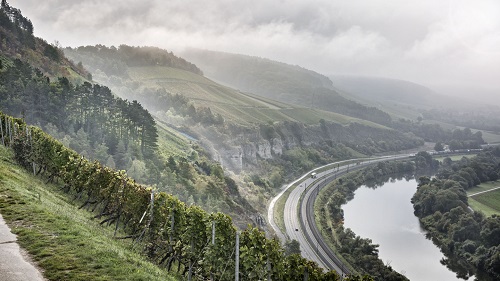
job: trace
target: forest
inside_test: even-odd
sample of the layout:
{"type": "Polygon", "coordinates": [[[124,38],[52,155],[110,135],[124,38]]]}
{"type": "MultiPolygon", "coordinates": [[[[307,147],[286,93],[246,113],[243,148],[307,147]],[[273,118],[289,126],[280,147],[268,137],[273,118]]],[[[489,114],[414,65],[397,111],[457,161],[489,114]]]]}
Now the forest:
{"type": "Polygon", "coordinates": [[[443,262],[455,271],[459,277],[466,278],[475,275],[486,280],[498,280],[500,272],[500,217],[496,215],[486,217],[483,213],[473,211],[469,207],[466,190],[479,184],[485,182],[498,180],[500,175],[500,148],[496,147],[488,149],[469,159],[464,157],[460,161],[454,162],[447,157],[443,162],[435,178],[421,177],[417,191],[412,199],[415,212],[432,239],[441,249],[447,258],[443,262]]]}
{"type": "MultiPolygon", "coordinates": [[[[85,64],[94,66],[91,70],[99,69],[109,76],[128,77],[125,66],[149,66],[153,65],[160,66],[166,66],[181,69],[202,75],[204,74],[198,67],[182,58],[175,56],[172,52],[168,52],[156,47],[135,47],[124,45],[107,47],[103,45],[97,45],[95,46],[82,46],[74,49],[67,47],[64,51],[75,56],[81,56],[85,54],[87,59],[91,58],[93,63],[85,64]]],[[[83,61],[83,58],[77,61],[83,61]]]]}

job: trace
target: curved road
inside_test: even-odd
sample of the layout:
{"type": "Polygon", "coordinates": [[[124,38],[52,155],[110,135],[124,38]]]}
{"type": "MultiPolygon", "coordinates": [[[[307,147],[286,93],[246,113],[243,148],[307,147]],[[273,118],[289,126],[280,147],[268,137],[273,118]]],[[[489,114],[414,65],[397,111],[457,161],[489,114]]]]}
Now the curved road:
{"type": "Polygon", "coordinates": [[[317,262],[319,266],[328,270],[334,270],[341,274],[345,274],[349,272],[322,239],[321,235],[315,224],[313,205],[320,189],[344,173],[370,165],[381,161],[408,158],[411,154],[396,155],[373,158],[353,159],[337,162],[320,167],[311,171],[285,187],[271,202],[268,211],[268,220],[279,238],[284,242],[288,235],[288,239],[299,241],[301,252],[303,257],[317,262]],[[274,222],[274,207],[277,200],[282,196],[285,191],[298,182],[302,182],[295,189],[291,191],[284,206],[284,219],[286,231],[286,236],[281,231],[274,222]],[[346,162],[352,162],[357,160],[361,164],[351,164],[345,165],[346,162]],[[335,167],[321,172],[318,171],[328,166],[335,167]],[[309,176],[313,171],[317,173],[314,179],[309,176]]]}

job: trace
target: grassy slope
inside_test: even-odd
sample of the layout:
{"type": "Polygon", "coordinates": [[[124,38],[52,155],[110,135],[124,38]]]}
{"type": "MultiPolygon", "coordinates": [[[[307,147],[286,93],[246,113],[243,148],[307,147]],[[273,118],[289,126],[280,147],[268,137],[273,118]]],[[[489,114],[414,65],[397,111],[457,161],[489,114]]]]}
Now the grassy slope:
{"type": "Polygon", "coordinates": [[[66,195],[61,194],[56,186],[44,184],[42,180],[31,175],[13,163],[11,152],[4,147],[0,147],[0,211],[9,225],[17,236],[22,247],[26,249],[33,258],[44,271],[44,276],[50,280],[177,280],[165,271],[150,263],[133,249],[129,240],[113,240],[113,229],[100,226],[98,220],[91,220],[91,214],[76,207],[66,195]]]}
{"type": "Polygon", "coordinates": [[[334,90],[332,83],[328,77],[304,68],[262,58],[243,55],[204,50],[191,49],[185,51],[182,55],[203,69],[206,76],[237,89],[260,96],[290,104],[296,107],[315,108],[324,111],[340,113],[344,115],[354,116],[358,118],[386,124],[387,120],[383,113],[371,108],[365,108],[358,103],[348,100],[334,90]],[[374,116],[367,118],[364,110],[369,110],[374,116]]]}
{"type": "Polygon", "coordinates": [[[345,96],[354,100],[358,100],[364,104],[377,107],[397,118],[406,118],[416,120],[420,113],[421,109],[429,109],[437,106],[439,107],[450,102],[444,97],[421,85],[407,81],[393,79],[374,77],[355,76],[343,75],[330,75],[330,79],[332,80],[335,87],[345,96]]]}
{"type": "MultiPolygon", "coordinates": [[[[309,104],[292,105],[287,101],[286,103],[280,102],[256,95],[246,93],[224,86],[195,73],[180,69],[161,65],[141,66],[129,66],[123,61],[109,57],[105,57],[108,64],[113,63],[124,68],[125,75],[119,77],[107,75],[101,71],[99,75],[94,75],[95,80],[108,86],[118,95],[128,85],[134,85],[134,91],[138,91],[142,87],[157,87],[164,88],[172,94],[181,94],[189,98],[196,106],[209,107],[212,112],[221,114],[226,121],[245,126],[256,124],[267,124],[271,122],[288,121],[295,121],[307,124],[317,124],[321,119],[346,125],[353,122],[361,123],[370,126],[381,126],[371,122],[323,110],[311,109],[309,104]]],[[[65,50],[67,56],[75,61],[81,61],[89,69],[99,69],[99,63],[101,59],[94,54],[90,54],[84,51],[72,50],[65,50]]],[[[320,75],[316,77],[306,77],[306,81],[302,81],[303,76],[295,79],[296,83],[317,83],[320,75]]],[[[273,75],[286,75],[279,72],[273,75]]]]}
{"type": "Polygon", "coordinates": [[[212,111],[221,114],[226,120],[243,125],[247,125],[252,123],[263,124],[279,121],[295,121],[307,124],[317,124],[321,119],[346,125],[353,122],[359,123],[374,127],[384,127],[379,124],[331,112],[286,104],[254,95],[242,93],[233,89],[216,83],[202,76],[186,71],[169,67],[155,66],[149,67],[129,67],[128,72],[131,79],[139,82],[148,87],[161,87],[172,93],[180,93],[186,96],[199,106],[205,106],[210,107],[212,111]]]}
{"type": "MultiPolygon", "coordinates": [[[[500,190],[498,189],[493,191],[484,193],[469,197],[468,200],[469,204],[474,210],[478,210],[482,211],[485,215],[490,216],[494,214],[500,215],[500,190]]],[[[500,186],[500,182],[498,181],[481,184],[467,191],[468,194],[472,194],[484,191],[487,191],[500,186]]]]}
{"type": "Polygon", "coordinates": [[[158,142],[159,150],[162,155],[167,158],[170,156],[186,156],[186,152],[190,150],[189,140],[182,136],[176,131],[166,125],[160,121],[157,120],[158,136],[159,134],[158,142]]]}

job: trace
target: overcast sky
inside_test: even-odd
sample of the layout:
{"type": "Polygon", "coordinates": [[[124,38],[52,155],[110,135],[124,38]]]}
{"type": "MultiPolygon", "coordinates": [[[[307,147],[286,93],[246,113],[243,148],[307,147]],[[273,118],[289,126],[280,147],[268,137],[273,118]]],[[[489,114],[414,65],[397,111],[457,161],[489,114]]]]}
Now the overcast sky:
{"type": "Polygon", "coordinates": [[[268,0],[48,0],[9,0],[10,5],[18,8],[33,21],[36,35],[52,43],[56,40],[63,46],[93,45],[97,44],[112,45],[156,46],[177,52],[184,47],[192,47],[258,56],[297,65],[326,74],[332,73],[370,75],[404,79],[423,84],[445,94],[459,94],[471,97],[488,96],[500,103],[500,1],[495,0],[268,0]]]}

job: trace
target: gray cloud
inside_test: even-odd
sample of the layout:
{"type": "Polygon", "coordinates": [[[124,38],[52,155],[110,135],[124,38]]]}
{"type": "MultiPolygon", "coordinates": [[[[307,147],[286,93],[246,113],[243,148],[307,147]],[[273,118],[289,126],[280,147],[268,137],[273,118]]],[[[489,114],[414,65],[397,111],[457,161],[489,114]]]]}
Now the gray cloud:
{"type": "Polygon", "coordinates": [[[10,0],[11,5],[18,7],[34,22],[36,34],[50,42],[57,40],[64,46],[75,46],[93,44],[120,45],[152,45],[176,51],[186,47],[202,48],[260,56],[298,65],[324,73],[342,73],[393,77],[422,83],[449,94],[486,93],[492,95],[500,89],[500,80],[496,77],[500,71],[500,2],[493,0],[452,0],[446,1],[424,0],[417,1],[385,0],[310,0],[247,1],[225,0],[210,1],[200,0],[146,0],[142,1],[122,0],[10,0]]]}

